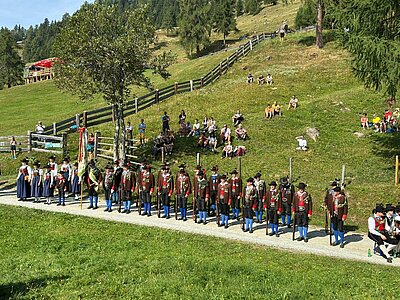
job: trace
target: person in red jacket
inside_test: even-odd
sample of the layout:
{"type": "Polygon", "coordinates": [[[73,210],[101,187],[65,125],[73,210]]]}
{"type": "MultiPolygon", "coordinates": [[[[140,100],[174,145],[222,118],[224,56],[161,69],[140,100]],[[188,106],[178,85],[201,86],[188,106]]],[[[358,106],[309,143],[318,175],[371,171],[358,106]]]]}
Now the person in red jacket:
{"type": "Polygon", "coordinates": [[[147,164],[144,168],[143,172],[140,173],[139,184],[139,196],[141,200],[144,205],[144,211],[141,216],[147,215],[149,218],[151,215],[151,198],[154,191],[155,183],[154,175],[151,173],[151,169],[150,165],[147,164]]]}
{"type": "Polygon", "coordinates": [[[295,215],[296,221],[296,225],[298,226],[299,236],[296,241],[301,241],[308,242],[307,233],[308,235],[308,227],[309,219],[312,215],[312,199],[310,194],[305,190],[307,184],[299,183],[298,188],[299,190],[295,193],[293,202],[292,211],[295,215]]]}
{"type": "Polygon", "coordinates": [[[229,185],[230,183],[231,190],[232,204],[232,208],[233,218],[235,218],[239,221],[240,206],[242,194],[242,179],[237,176],[238,174],[237,170],[233,170],[231,173],[231,177],[228,181],[229,185]]]}
{"type": "Polygon", "coordinates": [[[340,238],[340,247],[343,248],[344,246],[344,222],[346,221],[348,212],[348,205],[346,196],[341,191],[340,187],[336,186],[333,190],[333,194],[328,194],[325,200],[325,204],[330,216],[333,231],[335,240],[332,244],[333,247],[339,245],[339,236],[340,238]]]}
{"type": "MultiPolygon", "coordinates": [[[[136,178],[134,171],[133,173],[129,168],[129,164],[130,163],[126,162],[123,165],[123,171],[121,175],[121,179],[119,189],[120,187],[121,195],[121,200],[119,201],[122,201],[124,206],[124,210],[121,212],[124,213],[128,214],[130,213],[132,194],[135,190],[136,178]]],[[[114,192],[116,187],[114,186],[113,185],[112,192],[114,192]]]]}
{"type": "Polygon", "coordinates": [[[199,214],[199,219],[198,224],[203,223],[205,226],[207,223],[206,219],[207,215],[207,203],[209,200],[210,195],[209,185],[204,173],[201,169],[197,173],[197,177],[194,184],[194,201],[196,201],[197,210],[199,214]]]}
{"type": "Polygon", "coordinates": [[[162,217],[163,218],[169,219],[170,217],[169,208],[170,210],[170,200],[173,193],[174,187],[174,180],[169,168],[165,164],[162,168],[160,173],[158,177],[158,192],[161,198],[161,201],[163,206],[164,214],[162,217]]]}
{"type": "Polygon", "coordinates": [[[269,184],[270,188],[266,194],[266,200],[263,208],[267,210],[267,217],[269,221],[269,225],[271,229],[270,236],[276,235],[276,237],[279,237],[279,216],[282,212],[282,203],[281,199],[280,192],[277,188],[277,184],[276,181],[273,181],[269,184]]]}
{"type": "Polygon", "coordinates": [[[218,207],[219,211],[219,215],[221,215],[221,221],[220,226],[224,226],[226,230],[228,228],[229,212],[230,211],[229,207],[230,207],[232,201],[231,196],[231,187],[227,181],[226,180],[226,176],[224,173],[220,178],[220,182],[218,186],[217,195],[218,207]]]}
{"type": "Polygon", "coordinates": [[[187,216],[186,218],[187,210],[187,202],[188,198],[191,193],[192,187],[189,175],[187,173],[185,170],[185,166],[186,165],[182,164],[179,166],[180,170],[176,176],[175,191],[176,197],[179,208],[181,215],[180,220],[187,221],[187,216]]]}

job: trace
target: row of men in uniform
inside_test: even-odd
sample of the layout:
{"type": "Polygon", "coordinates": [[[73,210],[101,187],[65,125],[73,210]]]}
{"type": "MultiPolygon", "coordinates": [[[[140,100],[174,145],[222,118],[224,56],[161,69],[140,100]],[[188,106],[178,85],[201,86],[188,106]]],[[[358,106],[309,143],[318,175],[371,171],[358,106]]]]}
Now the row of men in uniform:
{"type": "Polygon", "coordinates": [[[395,207],[391,204],[387,204],[385,208],[382,203],[378,203],[373,210],[371,215],[368,220],[368,237],[375,242],[374,251],[382,255],[391,264],[394,257],[400,257],[400,203],[395,207]]]}
{"type": "MultiPolygon", "coordinates": [[[[138,196],[144,208],[142,215],[151,216],[152,198],[156,190],[163,208],[163,218],[170,218],[171,197],[175,193],[176,206],[179,210],[181,220],[186,221],[189,196],[193,193],[194,205],[198,223],[207,224],[207,216],[218,216],[219,225],[228,228],[230,213],[232,211],[232,219],[240,220],[240,215],[244,221],[243,231],[252,233],[254,216],[258,224],[263,222],[263,213],[266,212],[270,228],[270,235],[279,237],[279,220],[285,226],[291,227],[292,219],[294,213],[299,234],[298,240],[308,241],[308,225],[309,219],[312,215],[312,197],[305,189],[307,185],[299,183],[297,193],[287,177],[280,178],[280,185],[272,181],[267,189],[265,181],[261,179],[261,174],[257,173],[253,178],[249,178],[244,186],[236,170],[231,171],[229,180],[226,175],[218,174],[218,167],[211,168],[211,173],[208,179],[205,170],[198,166],[192,181],[185,169],[185,165],[179,165],[179,171],[174,179],[168,164],[163,165],[157,176],[157,182],[151,171],[151,167],[144,161],[141,165],[137,174],[133,171],[128,163],[124,163],[121,168],[119,161],[114,162],[114,166],[108,164],[103,175],[92,159],[83,178],[87,186],[89,201],[89,208],[98,209],[98,188],[102,185],[106,202],[106,211],[112,212],[112,205],[119,200],[124,204],[122,212],[130,214],[133,194],[137,190],[138,196]]],[[[80,193],[80,186],[76,163],[69,172],[68,162],[65,158],[59,173],[54,158],[50,157],[49,163],[43,176],[43,192],[42,196],[47,197],[46,203],[51,203],[52,186],[58,190],[58,205],[65,205],[65,194],[72,181],[73,192],[80,193]]],[[[332,185],[332,189],[326,194],[325,203],[331,217],[331,222],[335,237],[335,245],[344,245],[344,235],[343,224],[347,217],[348,210],[347,199],[339,187],[332,185]]],[[[20,170],[20,174],[32,172],[24,159],[20,170]]],[[[28,198],[27,194],[22,195],[18,186],[17,193],[19,198],[28,198]]]]}
{"type": "Polygon", "coordinates": [[[19,169],[17,179],[17,198],[22,201],[32,197],[34,202],[40,202],[40,198],[44,197],[46,199],[45,203],[50,205],[54,195],[54,190],[58,190],[58,205],[65,205],[65,197],[68,197],[70,193],[74,195],[77,200],[80,193],[80,188],[78,172],[78,164],[76,163],[71,166],[68,158],[64,158],[62,164],[58,167],[54,156],[50,156],[49,161],[43,170],[39,161],[34,161],[32,167],[29,166],[29,159],[26,158],[21,161],[21,166],[19,169]]]}

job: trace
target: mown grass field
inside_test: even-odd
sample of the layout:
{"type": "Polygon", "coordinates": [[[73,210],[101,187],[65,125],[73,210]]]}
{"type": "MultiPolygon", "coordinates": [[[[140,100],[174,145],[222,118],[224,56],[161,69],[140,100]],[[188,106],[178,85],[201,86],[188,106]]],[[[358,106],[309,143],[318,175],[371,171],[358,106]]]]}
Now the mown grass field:
{"type": "Polygon", "coordinates": [[[67,215],[50,213],[14,207],[0,206],[2,242],[0,246],[0,299],[267,299],[378,299],[395,299],[394,289],[376,282],[390,282],[394,288],[398,283],[394,270],[384,266],[378,266],[311,255],[287,252],[214,238],[158,229],[141,227],[67,215]]]}

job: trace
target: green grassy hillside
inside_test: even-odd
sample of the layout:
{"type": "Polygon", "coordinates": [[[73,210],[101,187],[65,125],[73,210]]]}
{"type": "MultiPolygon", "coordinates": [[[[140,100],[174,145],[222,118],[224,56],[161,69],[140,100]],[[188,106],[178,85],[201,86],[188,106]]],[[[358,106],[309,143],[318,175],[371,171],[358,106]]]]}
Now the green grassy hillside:
{"type": "Polygon", "coordinates": [[[392,288],[376,284],[376,276],[371,276],[371,269],[378,273],[381,281],[396,283],[395,270],[384,266],[378,266],[300,253],[293,253],[209,237],[183,233],[174,231],[142,227],[69,215],[48,213],[28,209],[0,206],[0,215],[2,222],[0,233],[3,238],[0,247],[2,258],[0,262],[0,299],[267,299],[321,299],[321,294],[326,299],[395,299],[392,288]]]}

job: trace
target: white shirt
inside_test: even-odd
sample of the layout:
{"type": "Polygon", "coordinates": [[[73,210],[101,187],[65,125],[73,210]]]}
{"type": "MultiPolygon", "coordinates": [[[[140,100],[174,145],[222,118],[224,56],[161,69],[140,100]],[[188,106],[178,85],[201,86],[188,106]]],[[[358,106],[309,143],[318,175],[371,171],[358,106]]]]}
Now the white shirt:
{"type": "Polygon", "coordinates": [[[368,229],[370,233],[376,235],[380,236],[380,234],[375,228],[375,221],[374,217],[369,217],[368,220],[368,229]]]}
{"type": "Polygon", "coordinates": [[[307,141],[304,139],[298,139],[298,144],[300,148],[306,148],[307,146],[307,141]]]}

